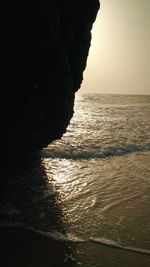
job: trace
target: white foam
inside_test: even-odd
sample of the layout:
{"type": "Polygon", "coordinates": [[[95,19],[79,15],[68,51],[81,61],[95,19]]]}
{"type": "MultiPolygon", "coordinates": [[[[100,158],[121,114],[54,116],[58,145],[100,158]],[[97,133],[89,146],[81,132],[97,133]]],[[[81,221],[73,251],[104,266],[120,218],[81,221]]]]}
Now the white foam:
{"type": "Polygon", "coordinates": [[[150,250],[139,248],[127,246],[121,245],[116,242],[115,241],[102,238],[90,238],[90,241],[95,242],[101,245],[108,246],[114,248],[128,251],[141,254],[150,255],[150,250]]]}
{"type": "Polygon", "coordinates": [[[71,159],[76,160],[87,159],[100,158],[104,158],[112,156],[119,156],[127,154],[141,151],[149,151],[150,149],[150,144],[140,145],[136,145],[132,144],[134,145],[129,145],[121,147],[113,147],[109,149],[103,150],[91,150],[93,149],[86,150],[68,151],[62,150],[64,151],[53,150],[47,149],[42,152],[41,153],[41,157],[44,158],[54,158],[71,159]]]}

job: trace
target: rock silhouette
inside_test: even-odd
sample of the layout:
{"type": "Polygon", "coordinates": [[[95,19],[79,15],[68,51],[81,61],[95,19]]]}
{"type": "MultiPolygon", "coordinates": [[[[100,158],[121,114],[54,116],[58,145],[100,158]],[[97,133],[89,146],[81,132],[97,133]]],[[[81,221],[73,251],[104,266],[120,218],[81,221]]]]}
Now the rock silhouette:
{"type": "Polygon", "coordinates": [[[73,114],[74,94],[80,87],[83,77],[83,72],[86,66],[86,62],[91,40],[91,29],[99,7],[99,0],[60,0],[29,0],[15,1],[7,0],[0,3],[0,21],[1,47],[0,54],[1,74],[0,83],[1,95],[0,99],[1,119],[1,147],[4,158],[9,158],[16,157],[23,154],[30,154],[42,148],[55,139],[60,138],[65,131],[73,114]]]}

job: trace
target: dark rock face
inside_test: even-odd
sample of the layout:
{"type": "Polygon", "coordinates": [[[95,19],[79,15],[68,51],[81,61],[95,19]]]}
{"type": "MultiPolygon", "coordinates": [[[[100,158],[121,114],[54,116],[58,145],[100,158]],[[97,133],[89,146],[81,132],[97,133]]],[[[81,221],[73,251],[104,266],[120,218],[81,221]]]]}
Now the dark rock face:
{"type": "Polygon", "coordinates": [[[42,148],[55,139],[60,138],[65,131],[73,114],[74,95],[81,85],[83,72],[86,66],[86,62],[90,45],[91,37],[90,32],[99,7],[99,1],[97,0],[32,0],[13,0],[15,1],[7,0],[1,2],[0,7],[0,25],[1,43],[0,58],[1,72],[0,83],[1,95],[0,99],[1,125],[2,142],[1,146],[2,152],[6,151],[6,155],[15,156],[20,153],[32,153],[42,148]]]}

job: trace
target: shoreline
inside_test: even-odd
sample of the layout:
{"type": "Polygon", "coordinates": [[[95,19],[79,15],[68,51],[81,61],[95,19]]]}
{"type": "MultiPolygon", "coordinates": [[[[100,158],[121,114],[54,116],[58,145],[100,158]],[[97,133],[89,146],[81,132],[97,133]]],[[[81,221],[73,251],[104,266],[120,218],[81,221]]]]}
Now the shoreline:
{"type": "Polygon", "coordinates": [[[117,248],[103,244],[91,241],[83,242],[60,241],[48,236],[44,235],[37,231],[33,231],[32,229],[19,226],[0,226],[0,254],[1,262],[3,262],[3,267],[11,266],[20,267],[61,267],[65,266],[72,267],[80,266],[87,267],[144,267],[150,267],[150,256],[148,255],[139,253],[136,251],[123,250],[122,248],[117,248]]]}

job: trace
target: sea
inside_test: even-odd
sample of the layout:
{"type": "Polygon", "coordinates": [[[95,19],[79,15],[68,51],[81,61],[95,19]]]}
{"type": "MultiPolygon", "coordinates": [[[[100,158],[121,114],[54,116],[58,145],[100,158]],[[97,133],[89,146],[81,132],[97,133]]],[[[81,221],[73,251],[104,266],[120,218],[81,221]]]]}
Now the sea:
{"type": "Polygon", "coordinates": [[[39,158],[28,164],[21,171],[15,174],[15,178],[10,176],[6,189],[10,192],[9,196],[3,198],[3,205],[1,208],[1,222],[9,224],[19,224],[36,229],[61,240],[82,241],[91,241],[142,253],[146,253],[150,255],[150,95],[123,95],[77,94],[75,100],[74,115],[66,132],[62,138],[53,142],[41,151],[39,158]]]}

